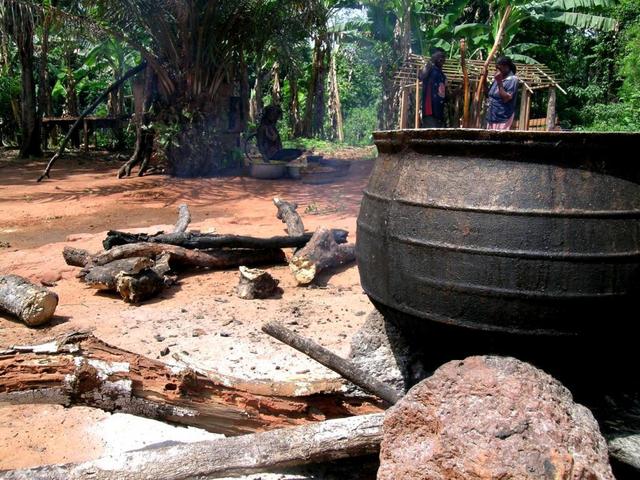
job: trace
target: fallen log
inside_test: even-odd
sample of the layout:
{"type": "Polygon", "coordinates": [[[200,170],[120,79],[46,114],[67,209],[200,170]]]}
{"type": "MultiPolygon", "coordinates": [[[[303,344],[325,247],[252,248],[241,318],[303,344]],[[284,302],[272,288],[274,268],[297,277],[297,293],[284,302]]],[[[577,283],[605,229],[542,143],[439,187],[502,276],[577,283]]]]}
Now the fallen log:
{"type": "Polygon", "coordinates": [[[197,267],[222,269],[253,265],[276,264],[284,263],[286,259],[283,251],[278,249],[266,249],[262,250],[244,249],[205,251],[192,250],[172,245],[153,243],[138,243],[115,247],[108,251],[92,257],[92,262],[96,265],[105,265],[116,260],[134,257],[153,257],[165,254],[171,255],[172,263],[186,267],[197,267]]]}
{"type": "Polygon", "coordinates": [[[304,225],[300,216],[296,210],[298,206],[296,203],[291,203],[276,197],[272,200],[277,209],[277,218],[286,224],[287,234],[294,237],[303,235],[305,230],[304,225]]]}
{"type": "Polygon", "coordinates": [[[15,404],[49,403],[71,406],[87,406],[111,412],[115,411],[168,421],[178,424],[199,427],[217,433],[236,435],[336,418],[380,411],[378,402],[373,398],[347,396],[339,391],[342,386],[340,382],[326,381],[308,385],[302,382],[243,381],[206,372],[189,365],[176,367],[111,346],[88,334],[73,334],[51,342],[35,346],[17,346],[0,353],[0,403],[15,404]]]}
{"type": "MultiPolygon", "coordinates": [[[[302,248],[313,238],[311,233],[303,234],[299,236],[279,236],[268,238],[259,238],[247,236],[191,233],[160,233],[152,235],[144,234],[135,234],[117,231],[109,231],[103,243],[104,250],[109,250],[117,246],[140,243],[160,243],[170,245],[179,246],[183,248],[204,250],[208,249],[229,248],[265,249],[280,248],[302,248]]],[[[336,243],[342,244],[347,242],[348,233],[346,230],[334,229],[332,233],[336,243]]]]}
{"type": "Polygon", "coordinates": [[[0,311],[5,311],[21,320],[27,325],[31,327],[42,325],[50,321],[54,314],[58,304],[58,295],[47,289],[33,284],[26,279],[16,275],[2,275],[0,278],[0,311]]]}
{"type": "Polygon", "coordinates": [[[299,335],[276,322],[270,322],[262,326],[262,331],[303,353],[318,362],[360,387],[367,392],[373,394],[393,405],[403,396],[390,386],[371,377],[352,362],[336,355],[327,349],[310,340],[299,335]]]}
{"type": "Polygon", "coordinates": [[[159,448],[151,446],[141,450],[129,452],[117,458],[109,457],[86,463],[50,466],[5,473],[1,478],[8,480],[38,479],[47,480],[77,480],[90,478],[94,480],[176,480],[190,478],[217,478],[257,473],[314,463],[325,462],[377,453],[382,437],[383,414],[372,414],[255,434],[159,448]]]}
{"type": "Polygon", "coordinates": [[[307,245],[296,253],[289,262],[290,268],[296,280],[299,285],[306,285],[311,283],[322,270],[338,267],[355,261],[355,245],[351,244],[343,245],[338,245],[335,241],[330,230],[321,226],[315,233],[307,245]]]}
{"type": "Polygon", "coordinates": [[[173,233],[183,233],[187,230],[188,226],[191,221],[191,216],[187,204],[181,204],[178,209],[178,219],[173,231],[173,233]]]}

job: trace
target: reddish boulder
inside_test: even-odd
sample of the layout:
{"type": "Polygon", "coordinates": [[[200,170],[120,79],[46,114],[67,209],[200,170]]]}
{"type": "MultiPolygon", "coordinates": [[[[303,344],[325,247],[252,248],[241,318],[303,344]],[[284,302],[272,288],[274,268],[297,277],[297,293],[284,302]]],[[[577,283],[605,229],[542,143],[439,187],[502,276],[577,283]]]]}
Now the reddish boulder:
{"type": "Polygon", "coordinates": [[[438,369],[434,375],[415,386],[399,403],[389,410],[385,419],[378,480],[458,480],[479,479],[602,480],[614,478],[608,460],[607,445],[591,412],[585,407],[575,403],[569,390],[552,377],[531,365],[512,358],[482,356],[448,363],[438,369]]]}

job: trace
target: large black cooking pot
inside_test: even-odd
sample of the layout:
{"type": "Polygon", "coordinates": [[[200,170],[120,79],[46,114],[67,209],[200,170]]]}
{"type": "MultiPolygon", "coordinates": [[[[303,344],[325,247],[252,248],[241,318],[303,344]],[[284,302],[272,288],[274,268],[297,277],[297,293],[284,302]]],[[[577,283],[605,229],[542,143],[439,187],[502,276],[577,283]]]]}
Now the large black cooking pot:
{"type": "MultiPolygon", "coordinates": [[[[633,330],[640,317],[640,187],[640,134],[557,132],[507,132],[443,129],[377,132],[373,135],[380,154],[366,189],[358,221],[357,254],[362,286],[380,310],[402,323],[420,326],[455,327],[455,332],[483,332],[492,338],[498,335],[550,338],[597,332],[615,332],[620,337],[633,330]]],[[[435,338],[424,345],[438,343],[435,338]]]]}

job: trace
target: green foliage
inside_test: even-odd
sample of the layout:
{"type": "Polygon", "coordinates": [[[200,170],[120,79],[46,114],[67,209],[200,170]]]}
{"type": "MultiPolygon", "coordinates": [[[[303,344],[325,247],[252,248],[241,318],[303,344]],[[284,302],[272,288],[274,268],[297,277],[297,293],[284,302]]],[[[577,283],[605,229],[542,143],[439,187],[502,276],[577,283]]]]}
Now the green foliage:
{"type": "Polygon", "coordinates": [[[584,113],[585,119],[591,120],[582,130],[605,131],[628,131],[626,132],[640,131],[640,92],[635,92],[626,97],[622,97],[620,102],[604,104],[603,103],[591,105],[585,108],[584,113]]]}
{"type": "Polygon", "coordinates": [[[372,144],[372,133],[377,127],[377,109],[374,105],[367,107],[362,107],[351,109],[345,116],[344,131],[345,139],[345,143],[352,145],[363,146],[372,144]]]}
{"type": "Polygon", "coordinates": [[[12,116],[11,100],[14,99],[19,98],[21,91],[21,87],[19,78],[15,76],[0,76],[0,116],[6,123],[12,116]]]}

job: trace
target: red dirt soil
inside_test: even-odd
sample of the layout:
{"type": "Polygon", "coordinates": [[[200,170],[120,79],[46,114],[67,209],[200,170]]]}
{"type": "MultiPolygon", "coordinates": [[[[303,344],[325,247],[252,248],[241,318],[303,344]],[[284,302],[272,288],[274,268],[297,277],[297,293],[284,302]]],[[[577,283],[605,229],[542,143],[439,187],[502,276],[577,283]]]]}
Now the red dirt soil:
{"type": "MultiPolygon", "coordinates": [[[[184,362],[242,381],[264,378],[275,382],[299,382],[300,394],[317,390],[337,375],[260,332],[262,323],[276,319],[341,355],[348,355],[350,339],[373,308],[361,288],[356,265],[323,275],[315,287],[297,288],[287,266],[268,267],[285,292],[278,299],[245,301],[235,295],[238,271],[199,271],[180,274],[178,284],[164,291],[158,298],[137,306],[124,303],[120,298],[87,288],[75,277],[79,269],[65,265],[61,252],[66,245],[98,252],[108,229],[150,233],[170,229],[176,220],[177,206],[188,203],[192,217],[191,230],[264,236],[282,235],[285,227],[275,216],[274,195],[295,202],[309,232],[322,225],[350,230],[350,242],[355,241],[356,219],[364,187],[372,167],[372,151],[359,149],[332,155],[355,160],[348,176],[326,185],[306,185],[297,180],[265,181],[242,177],[182,179],[156,175],[118,180],[115,175],[121,163],[105,153],[95,152],[81,156],[67,155],[53,169],[51,179],[36,183],[45,161],[20,163],[13,152],[0,152],[0,274],[18,274],[50,286],[61,298],[52,324],[34,330],[0,313],[0,348],[12,345],[40,343],[70,331],[89,330],[106,342],[148,357],[175,363],[175,353],[184,362]],[[171,354],[161,358],[160,353],[167,346],[171,354]]],[[[7,444],[7,436],[16,434],[6,425],[15,415],[15,408],[0,408],[0,446],[7,444]]],[[[63,450],[42,458],[41,451],[14,466],[36,465],[70,458],[63,450]]],[[[16,449],[28,452],[37,435],[27,434],[10,443],[16,449]]],[[[0,468],[16,468],[3,462],[0,468]]]]}

